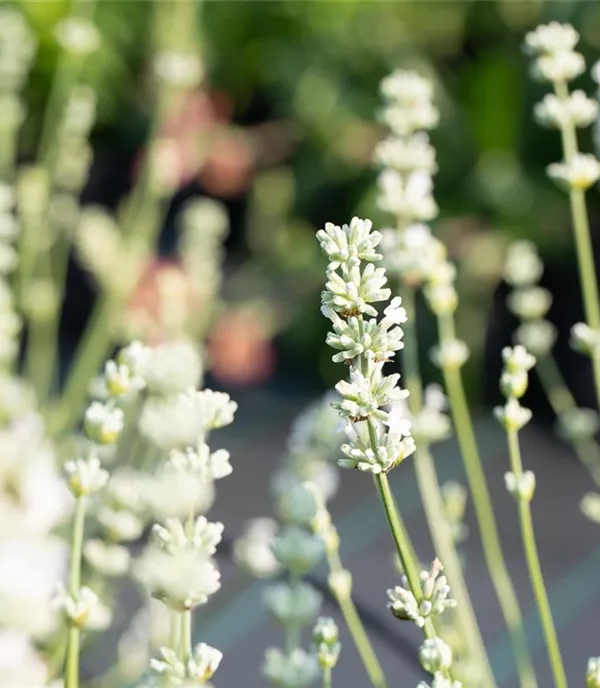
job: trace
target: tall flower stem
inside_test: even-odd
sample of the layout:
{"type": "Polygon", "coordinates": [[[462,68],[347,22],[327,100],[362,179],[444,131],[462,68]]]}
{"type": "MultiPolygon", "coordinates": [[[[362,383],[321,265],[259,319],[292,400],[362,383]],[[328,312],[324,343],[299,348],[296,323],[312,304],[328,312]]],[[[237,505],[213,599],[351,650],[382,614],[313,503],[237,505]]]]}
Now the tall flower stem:
{"type": "MultiPolygon", "coordinates": [[[[455,429],[474,506],[485,559],[501,610],[507,625],[519,676],[521,687],[526,688],[535,688],[537,684],[532,662],[528,650],[519,603],[504,559],[490,494],[484,472],[460,371],[454,368],[443,368],[443,375],[455,429]]],[[[454,321],[452,316],[443,316],[438,318],[439,335],[441,342],[454,338],[454,321]]]]}
{"type": "MultiPolygon", "coordinates": [[[[77,597],[81,584],[81,567],[86,506],[86,499],[83,495],[77,498],[72,534],[70,560],[68,594],[73,598],[77,597]]],[[[79,662],[80,640],[80,630],[72,621],[68,633],[65,672],[65,688],[79,688],[79,662]]]]}
{"type": "MultiPolygon", "coordinates": [[[[350,593],[346,594],[334,587],[332,590],[361,660],[371,683],[376,688],[387,688],[387,684],[381,667],[361,620],[350,593]]],[[[339,554],[339,548],[327,552],[327,560],[330,572],[333,574],[342,572],[344,569],[339,554]]]]}
{"type": "MultiPolygon", "coordinates": [[[[402,520],[396,507],[395,501],[391,491],[387,474],[381,473],[374,476],[375,483],[395,546],[403,569],[408,580],[411,591],[418,601],[421,597],[420,588],[419,569],[412,554],[412,545],[402,520]]],[[[423,631],[425,638],[431,638],[436,637],[435,629],[430,618],[425,620],[423,631]]]]}
{"type": "Polygon", "coordinates": [[[329,668],[325,668],[323,671],[323,688],[331,688],[332,686],[332,670],[329,668]]]}
{"type": "MultiPolygon", "coordinates": [[[[555,414],[558,417],[567,412],[576,409],[577,405],[563,377],[553,356],[549,354],[544,356],[540,356],[534,369],[555,414]]],[[[574,437],[571,441],[575,453],[598,487],[600,487],[600,448],[594,439],[590,437],[574,437]]]]}
{"type": "MultiPolygon", "coordinates": [[[[542,574],[536,543],[529,501],[523,498],[518,498],[520,526],[529,574],[542,624],[554,681],[556,688],[566,688],[567,682],[556,632],[553,621],[547,593],[542,574]]],[[[523,475],[522,461],[517,431],[508,429],[507,434],[511,467],[513,472],[517,478],[523,475]]]]}
{"type": "MultiPolygon", "coordinates": [[[[443,563],[457,603],[455,612],[471,658],[475,660],[483,673],[487,686],[495,686],[495,681],[478,625],[448,521],[445,515],[439,482],[434,461],[427,445],[418,444],[415,456],[415,468],[420,492],[429,528],[436,552],[443,563]]],[[[408,401],[412,414],[418,414],[422,407],[422,386],[418,356],[418,341],[415,316],[415,290],[409,287],[399,287],[403,305],[407,313],[407,321],[403,326],[405,346],[403,350],[403,376],[410,394],[408,401]]]]}
{"type": "MultiPolygon", "coordinates": [[[[581,189],[571,188],[569,192],[570,205],[583,300],[584,309],[587,325],[596,330],[600,329],[600,300],[598,290],[598,283],[594,259],[585,194],[581,189]]],[[[578,152],[578,147],[576,130],[572,122],[566,121],[561,126],[561,135],[565,162],[568,164],[578,152]]],[[[598,405],[600,408],[600,352],[593,351],[592,356],[592,367],[598,405]]],[[[558,98],[564,101],[569,95],[569,90],[565,82],[557,82],[553,85],[558,98]]]]}

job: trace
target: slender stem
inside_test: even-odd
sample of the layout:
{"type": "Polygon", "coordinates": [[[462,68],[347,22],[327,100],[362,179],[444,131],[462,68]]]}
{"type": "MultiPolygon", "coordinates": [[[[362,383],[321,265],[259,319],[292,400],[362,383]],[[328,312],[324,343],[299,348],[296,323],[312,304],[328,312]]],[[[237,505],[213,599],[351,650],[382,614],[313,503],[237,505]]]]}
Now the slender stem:
{"type": "MultiPolygon", "coordinates": [[[[386,473],[381,473],[374,476],[376,485],[396,548],[404,571],[408,580],[411,591],[417,600],[421,599],[421,591],[419,573],[416,563],[410,553],[412,548],[407,532],[395,505],[386,473]]],[[[426,619],[423,631],[426,638],[432,638],[436,636],[431,619],[426,619]]]]}
{"type": "MultiPolygon", "coordinates": [[[[567,682],[554,623],[541,569],[536,543],[529,501],[519,497],[519,514],[522,537],[529,574],[542,624],[553,676],[556,688],[566,688],[567,682]]],[[[507,430],[510,460],[513,473],[518,477],[523,474],[521,455],[517,431],[507,430]]]]}
{"type": "MultiPolygon", "coordinates": [[[[587,324],[594,329],[600,329],[600,300],[598,290],[598,284],[584,190],[572,188],[569,192],[570,205],[583,301],[585,315],[587,324]]],[[[578,147],[576,130],[572,122],[565,121],[561,126],[561,135],[565,162],[568,164],[578,152],[578,147]]],[[[600,406],[600,352],[593,352],[592,357],[592,368],[598,405],[600,406]]],[[[554,83],[556,96],[564,101],[569,95],[568,86],[563,82],[554,83]]]]}
{"type": "Polygon", "coordinates": [[[528,651],[519,603],[505,563],[488,485],[485,477],[460,372],[453,369],[444,369],[443,374],[457,437],[473,502],[487,566],[508,630],[515,658],[521,686],[525,688],[534,688],[537,684],[533,667],[528,651]]]}
{"type": "Polygon", "coordinates": [[[332,686],[332,672],[331,668],[325,668],[323,671],[323,688],[331,688],[332,686]]]}
{"type": "MultiPolygon", "coordinates": [[[[370,681],[375,688],[387,688],[387,684],[381,667],[361,620],[352,598],[351,594],[341,596],[335,589],[331,590],[335,596],[346,624],[370,681]]],[[[338,572],[344,570],[339,554],[339,548],[326,554],[330,572],[338,572]]]]}
{"type": "MultiPolygon", "coordinates": [[[[563,377],[553,356],[549,354],[538,358],[535,371],[553,410],[557,417],[577,407],[576,403],[563,377]]],[[[571,442],[574,450],[583,466],[587,469],[597,486],[600,487],[600,448],[593,438],[581,437],[583,438],[573,438],[571,442]]]]}
{"type": "MultiPolygon", "coordinates": [[[[86,497],[79,497],[77,501],[72,534],[70,560],[68,593],[73,598],[77,597],[81,584],[81,566],[86,506],[86,497]]],[[[68,635],[65,674],[65,688],[79,688],[79,664],[80,630],[77,626],[71,625],[68,635]]]]}
{"type": "Polygon", "coordinates": [[[185,664],[187,664],[191,657],[192,637],[192,614],[191,610],[187,610],[181,613],[181,634],[180,651],[181,661],[185,664]]]}
{"type": "MultiPolygon", "coordinates": [[[[415,456],[415,469],[420,492],[435,550],[444,566],[455,597],[457,601],[456,614],[470,656],[475,659],[483,674],[487,685],[494,686],[495,681],[468,591],[448,520],[445,515],[442,497],[434,461],[427,445],[422,442],[418,444],[415,456]]],[[[416,326],[415,289],[401,286],[399,290],[403,305],[407,312],[407,321],[403,326],[405,347],[402,351],[403,375],[410,394],[408,402],[411,412],[416,415],[421,411],[423,394],[418,357],[418,340],[416,326]]]]}

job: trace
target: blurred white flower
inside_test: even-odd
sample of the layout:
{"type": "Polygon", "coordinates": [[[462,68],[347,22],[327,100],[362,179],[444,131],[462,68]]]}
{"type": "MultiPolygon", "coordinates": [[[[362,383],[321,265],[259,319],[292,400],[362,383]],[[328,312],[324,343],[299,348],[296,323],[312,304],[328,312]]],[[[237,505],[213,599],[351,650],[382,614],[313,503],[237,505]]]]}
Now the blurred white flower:
{"type": "Polygon", "coordinates": [[[84,549],[84,557],[91,566],[104,576],[122,576],[128,571],[130,559],[129,551],[125,547],[115,544],[107,543],[99,539],[92,539],[85,542],[84,549]]]}
{"type": "Polygon", "coordinates": [[[154,60],[154,70],[158,78],[175,87],[182,88],[191,88],[198,85],[204,76],[204,67],[198,55],[191,52],[185,52],[178,50],[165,50],[158,53],[154,60]]]}
{"type": "Polygon", "coordinates": [[[272,544],[278,528],[277,523],[271,518],[256,518],[246,522],[242,534],[235,540],[233,548],[233,555],[237,564],[256,578],[271,578],[282,569],[272,550],[272,544]]]}
{"type": "Polygon", "coordinates": [[[96,51],[99,47],[101,43],[101,37],[95,25],[88,20],[80,17],[68,17],[57,24],[55,31],[56,39],[64,50],[78,56],[86,56],[96,51]]]}
{"type": "Polygon", "coordinates": [[[1,629],[0,634],[0,674],[3,688],[43,688],[49,679],[47,666],[35,649],[26,633],[12,629],[1,629]]]}
{"type": "Polygon", "coordinates": [[[414,171],[406,175],[402,175],[396,169],[385,169],[378,177],[379,194],[378,199],[378,205],[383,211],[404,219],[416,222],[432,220],[438,213],[438,208],[432,195],[433,183],[430,174],[423,170],[414,171]]]}
{"type": "Polygon", "coordinates": [[[547,24],[538,26],[535,30],[528,33],[525,38],[524,49],[528,54],[536,55],[543,54],[552,54],[572,51],[579,41],[579,35],[572,25],[565,23],[561,23],[554,21],[547,24]]]}
{"type": "Polygon", "coordinates": [[[81,459],[71,460],[66,463],[64,469],[68,479],[69,488],[76,497],[80,497],[92,494],[102,489],[108,481],[109,476],[108,472],[102,469],[100,460],[94,455],[87,459],[81,459]]]}
{"type": "Polygon", "coordinates": [[[572,157],[568,163],[555,163],[548,166],[547,170],[549,177],[563,187],[569,189],[586,190],[596,183],[600,177],[600,163],[594,155],[578,153],[572,157]]]}
{"type": "Polygon", "coordinates": [[[101,445],[106,444],[113,444],[118,438],[123,428],[124,416],[122,410],[109,404],[94,401],[90,404],[85,413],[84,420],[84,427],[86,434],[91,441],[101,445]]]}
{"type": "Polygon", "coordinates": [[[276,686],[283,688],[306,688],[314,683],[319,671],[317,660],[315,656],[300,648],[295,648],[289,654],[277,648],[268,648],[266,651],[262,671],[266,678],[276,686]]]}
{"type": "Polygon", "coordinates": [[[581,90],[575,90],[564,100],[553,94],[547,94],[540,103],[535,106],[534,113],[536,118],[542,125],[558,128],[570,125],[580,127],[585,127],[593,123],[598,115],[598,102],[590,98],[581,90]]]}
{"type": "MultiPolygon", "coordinates": [[[[146,359],[144,363],[144,377],[150,392],[156,394],[165,396],[182,392],[188,389],[197,387],[202,382],[203,367],[202,360],[197,344],[189,340],[179,340],[171,342],[167,342],[150,350],[149,355],[142,354],[146,359]]],[[[136,355],[139,360],[139,352],[136,355]]]]}

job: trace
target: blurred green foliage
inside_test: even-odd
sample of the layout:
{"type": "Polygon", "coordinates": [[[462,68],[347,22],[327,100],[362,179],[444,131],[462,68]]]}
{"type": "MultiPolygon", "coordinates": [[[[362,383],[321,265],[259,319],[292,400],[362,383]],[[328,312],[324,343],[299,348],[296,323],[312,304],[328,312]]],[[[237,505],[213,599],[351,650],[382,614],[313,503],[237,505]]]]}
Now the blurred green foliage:
{"type": "MultiPolygon", "coordinates": [[[[560,254],[570,242],[568,208],[563,196],[552,187],[543,173],[546,165],[560,157],[559,136],[532,123],[531,110],[546,88],[531,81],[520,47],[524,33],[539,23],[554,19],[572,22],[582,34],[582,49],[590,65],[600,56],[600,5],[572,0],[411,1],[237,0],[199,3],[198,14],[210,88],[227,93],[234,103],[234,119],[242,127],[283,120],[291,145],[288,157],[274,166],[259,167],[250,206],[254,215],[244,228],[248,249],[259,266],[262,283],[268,274],[280,294],[290,294],[293,315],[282,319],[288,329],[283,342],[294,357],[302,346],[314,351],[313,363],[327,360],[320,342],[326,324],[319,321],[316,307],[322,264],[310,233],[328,219],[341,224],[355,214],[372,216],[377,224],[385,221],[373,206],[375,173],[370,162],[371,149],[381,133],[374,119],[379,103],[378,82],[395,67],[415,68],[435,80],[442,124],[433,134],[440,170],[436,178],[436,195],[442,212],[435,227],[465,271],[461,327],[473,347],[480,348],[492,290],[496,284],[502,243],[515,236],[533,238],[545,259],[560,254]]],[[[100,0],[95,16],[106,41],[87,78],[100,94],[100,122],[140,138],[150,104],[144,59],[153,38],[150,1],[100,0]]],[[[69,10],[67,0],[21,0],[20,4],[39,36],[40,53],[28,96],[31,118],[28,131],[35,131],[56,57],[51,26],[69,10]]],[[[589,91],[594,87],[588,75],[576,85],[589,91]]],[[[597,200],[592,200],[592,225],[597,217],[597,200]]]]}

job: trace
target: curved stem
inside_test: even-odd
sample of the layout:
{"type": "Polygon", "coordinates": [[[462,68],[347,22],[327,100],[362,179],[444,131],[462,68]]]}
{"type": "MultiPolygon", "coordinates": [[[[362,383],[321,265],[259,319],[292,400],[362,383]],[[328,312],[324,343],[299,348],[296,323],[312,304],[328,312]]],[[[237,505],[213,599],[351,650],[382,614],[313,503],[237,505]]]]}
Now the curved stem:
{"type": "Polygon", "coordinates": [[[533,688],[537,685],[524,631],[521,612],[516,594],[505,563],[489,490],[483,469],[460,372],[452,369],[444,369],[443,374],[457,437],[474,506],[485,559],[501,610],[507,625],[519,675],[520,683],[523,688],[533,688]]]}
{"type": "MultiPolygon", "coordinates": [[[[529,501],[519,497],[519,517],[524,549],[530,578],[540,617],[545,638],[554,681],[556,688],[566,688],[567,682],[554,623],[541,569],[536,543],[529,501]]],[[[523,475],[522,462],[517,431],[507,429],[510,461],[513,473],[518,477],[523,475]]]]}

